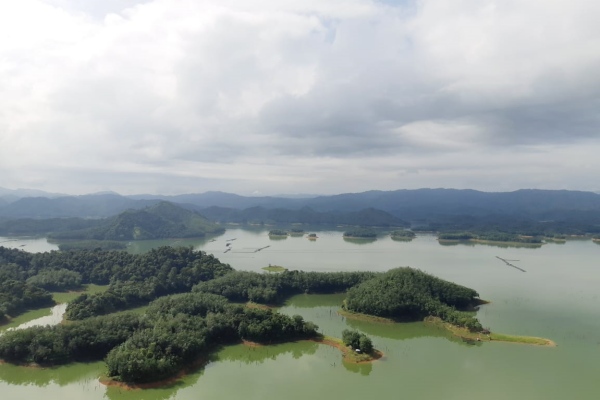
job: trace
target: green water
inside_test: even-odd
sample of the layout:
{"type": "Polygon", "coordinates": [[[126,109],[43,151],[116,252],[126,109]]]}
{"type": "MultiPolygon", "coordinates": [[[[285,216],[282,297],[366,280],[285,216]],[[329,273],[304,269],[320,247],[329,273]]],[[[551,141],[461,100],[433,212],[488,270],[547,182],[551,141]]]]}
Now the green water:
{"type": "MultiPolygon", "coordinates": [[[[349,320],[336,313],[343,296],[294,296],[279,311],[289,314],[299,314],[319,325],[324,334],[338,336],[348,327],[366,332],[386,357],[370,365],[350,365],[343,363],[338,349],[309,342],[250,348],[240,345],[226,347],[214,354],[206,366],[166,388],[128,391],[115,387],[105,388],[97,379],[105,371],[102,363],[84,364],[48,369],[35,369],[0,364],[0,392],[3,399],[166,399],[363,399],[375,397],[421,399],[598,399],[600,391],[600,314],[598,290],[600,286],[600,246],[590,241],[569,241],[565,244],[547,244],[539,248],[498,247],[478,244],[442,246],[431,236],[419,236],[411,242],[399,242],[383,237],[373,242],[359,244],[343,240],[341,231],[316,232],[320,238],[312,242],[301,236],[275,241],[268,238],[268,231],[233,229],[216,238],[186,243],[211,253],[238,269],[258,271],[271,264],[293,269],[322,271],[363,270],[383,271],[395,267],[408,265],[478,290],[482,298],[490,300],[477,314],[483,324],[498,332],[546,337],[558,342],[558,347],[552,348],[502,343],[466,344],[443,331],[422,323],[388,324],[349,320]],[[506,265],[495,256],[509,260],[528,272],[522,272],[506,265]]],[[[165,242],[139,243],[146,249],[165,242]]]]}

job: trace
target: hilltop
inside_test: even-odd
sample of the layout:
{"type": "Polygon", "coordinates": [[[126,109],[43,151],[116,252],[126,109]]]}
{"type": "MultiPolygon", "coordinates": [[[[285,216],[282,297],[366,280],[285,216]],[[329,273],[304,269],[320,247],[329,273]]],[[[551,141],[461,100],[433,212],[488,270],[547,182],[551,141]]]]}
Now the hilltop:
{"type": "Polygon", "coordinates": [[[137,240],[171,238],[199,237],[212,233],[219,233],[225,231],[222,227],[209,221],[204,217],[196,212],[188,210],[171,203],[163,201],[156,204],[140,210],[127,210],[112,218],[108,218],[98,226],[86,229],[62,232],[49,235],[54,239],[103,240],[137,240]]]}

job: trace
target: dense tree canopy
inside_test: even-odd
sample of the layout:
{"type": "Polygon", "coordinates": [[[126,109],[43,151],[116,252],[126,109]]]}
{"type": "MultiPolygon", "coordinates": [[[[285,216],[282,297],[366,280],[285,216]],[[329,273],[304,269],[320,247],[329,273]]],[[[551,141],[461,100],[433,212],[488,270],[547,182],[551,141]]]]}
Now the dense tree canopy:
{"type": "Polygon", "coordinates": [[[19,250],[0,247],[0,282],[7,284],[8,280],[20,281],[22,290],[16,290],[14,286],[0,286],[0,298],[4,298],[5,308],[11,312],[48,305],[42,301],[22,299],[24,294],[36,296],[40,293],[47,297],[51,296],[40,288],[55,290],[69,289],[81,284],[111,285],[105,294],[83,295],[68,306],[67,317],[74,319],[79,319],[133,307],[150,301],[163,295],[189,291],[197,283],[225,275],[234,270],[228,265],[222,263],[212,255],[186,248],[161,247],[140,255],[100,250],[56,251],[32,254],[19,250]]]}
{"type": "Polygon", "coordinates": [[[220,278],[200,283],[194,287],[193,291],[218,294],[226,297],[232,301],[252,301],[262,303],[276,303],[294,294],[307,293],[340,293],[366,280],[373,278],[377,274],[370,272],[338,272],[328,273],[293,271],[285,271],[279,274],[261,274],[253,272],[237,271],[220,278]]]}
{"type": "Polygon", "coordinates": [[[375,230],[368,228],[354,228],[356,229],[349,230],[345,232],[344,232],[343,236],[345,237],[352,238],[358,238],[373,239],[377,238],[377,233],[375,230]]]}
{"type": "Polygon", "coordinates": [[[366,353],[369,353],[373,351],[373,347],[371,339],[366,335],[355,330],[349,330],[347,329],[342,332],[342,340],[345,345],[350,347],[354,350],[358,349],[359,350],[366,353]]]}
{"type": "Polygon", "coordinates": [[[437,316],[448,322],[480,331],[481,327],[478,321],[467,313],[458,311],[457,308],[464,308],[477,302],[478,293],[473,290],[435,277],[415,269],[406,267],[391,270],[348,290],[345,306],[348,310],[371,315],[407,320],[417,320],[429,315],[437,316]]]}

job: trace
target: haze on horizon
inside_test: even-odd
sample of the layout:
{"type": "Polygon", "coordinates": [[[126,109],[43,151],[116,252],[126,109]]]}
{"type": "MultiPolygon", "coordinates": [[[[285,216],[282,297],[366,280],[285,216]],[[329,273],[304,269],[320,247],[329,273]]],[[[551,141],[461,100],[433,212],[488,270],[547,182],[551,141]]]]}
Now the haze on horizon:
{"type": "Polygon", "coordinates": [[[439,187],[505,191],[527,188],[599,191],[600,143],[600,2],[581,0],[460,0],[383,1],[365,0],[180,0],[23,0],[0,3],[0,182],[0,187],[37,189],[74,195],[111,190],[123,194],[148,193],[175,194],[216,190],[243,194],[334,193],[439,187]]]}

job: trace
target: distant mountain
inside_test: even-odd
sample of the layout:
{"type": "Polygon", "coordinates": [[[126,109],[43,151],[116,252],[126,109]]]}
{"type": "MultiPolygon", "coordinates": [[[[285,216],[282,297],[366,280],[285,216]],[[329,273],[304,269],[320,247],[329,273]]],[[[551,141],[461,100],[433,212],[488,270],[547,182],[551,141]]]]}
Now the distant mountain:
{"type": "Polygon", "coordinates": [[[281,209],[267,209],[263,207],[255,207],[239,210],[231,208],[217,207],[209,207],[199,211],[208,218],[215,221],[241,223],[290,223],[320,224],[351,225],[397,227],[410,225],[409,223],[391,215],[384,211],[369,208],[358,211],[344,212],[317,212],[308,207],[297,210],[281,209]]]}
{"type": "Polygon", "coordinates": [[[141,210],[129,210],[121,213],[115,217],[108,219],[99,226],[87,229],[52,234],[54,239],[105,240],[137,240],[170,238],[201,237],[207,234],[223,232],[223,228],[209,221],[201,215],[168,202],[161,202],[141,210]]]}
{"type": "Polygon", "coordinates": [[[5,236],[25,236],[46,235],[52,233],[85,229],[97,226],[101,224],[103,220],[93,219],[88,219],[71,217],[69,218],[61,218],[41,219],[25,218],[5,220],[0,220],[0,235],[5,236]]]}
{"type": "Polygon", "coordinates": [[[136,200],[145,199],[158,199],[177,203],[190,204],[203,208],[214,206],[229,208],[242,209],[254,207],[277,208],[283,208],[294,209],[302,207],[306,199],[292,199],[276,197],[248,197],[229,193],[214,191],[196,194],[186,194],[171,196],[149,195],[137,195],[128,197],[136,200]]]}
{"type": "Polygon", "coordinates": [[[157,200],[135,200],[123,196],[111,194],[99,194],[97,195],[67,196],[55,198],[37,197],[28,197],[20,199],[4,206],[0,206],[0,217],[11,218],[60,218],[67,217],[100,218],[113,216],[128,209],[140,209],[157,203],[157,200]]]}
{"type": "Polygon", "coordinates": [[[328,196],[323,196],[305,201],[306,205],[316,210],[322,211],[331,210],[349,211],[368,207],[372,207],[386,211],[401,218],[408,219],[426,218],[438,215],[478,215],[497,214],[528,215],[533,216],[555,210],[595,210],[600,211],[600,195],[589,192],[568,191],[560,190],[520,190],[512,192],[491,193],[472,190],[440,189],[419,189],[417,190],[376,191],[328,196]]]}
{"type": "MultiPolygon", "coordinates": [[[[492,214],[535,215],[556,210],[600,210],[600,195],[590,192],[558,190],[539,190],[527,189],[510,192],[484,192],[473,190],[441,189],[419,189],[415,190],[373,191],[307,198],[247,197],[221,192],[213,192],[165,197],[174,202],[194,205],[200,208],[207,208],[212,206],[242,210],[255,207],[274,209],[298,210],[304,207],[308,207],[317,212],[354,212],[368,208],[372,208],[388,212],[402,219],[415,219],[439,215],[483,215],[492,214]]],[[[135,199],[143,199],[144,195],[131,197],[135,199]]]]}
{"type": "Polygon", "coordinates": [[[600,195],[590,192],[558,190],[522,190],[496,193],[471,190],[441,189],[419,189],[417,190],[371,191],[310,198],[247,197],[229,193],[217,192],[171,196],[149,195],[123,196],[110,193],[79,196],[67,196],[55,198],[37,197],[22,198],[9,204],[0,202],[0,218],[56,218],[69,217],[100,218],[113,216],[128,209],[141,209],[162,201],[169,201],[194,210],[216,207],[241,211],[239,212],[217,210],[207,211],[211,216],[219,214],[223,219],[227,213],[229,219],[254,219],[260,215],[263,220],[273,219],[275,214],[281,215],[275,219],[299,219],[308,218],[308,211],[293,213],[307,208],[316,213],[347,213],[370,209],[382,210],[400,219],[411,221],[436,218],[443,216],[469,215],[473,216],[506,215],[536,219],[550,218],[554,215],[568,218],[572,212],[600,212],[600,195]],[[287,210],[288,216],[283,217],[283,211],[273,211],[270,215],[264,210],[287,210]]]}
{"type": "Polygon", "coordinates": [[[0,187],[0,199],[4,200],[7,202],[12,202],[25,197],[44,197],[51,198],[65,196],[65,194],[46,192],[41,190],[31,189],[9,189],[0,187]]]}

